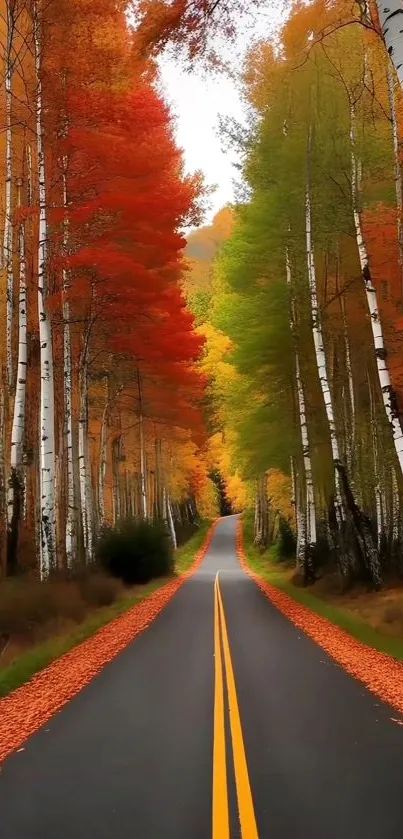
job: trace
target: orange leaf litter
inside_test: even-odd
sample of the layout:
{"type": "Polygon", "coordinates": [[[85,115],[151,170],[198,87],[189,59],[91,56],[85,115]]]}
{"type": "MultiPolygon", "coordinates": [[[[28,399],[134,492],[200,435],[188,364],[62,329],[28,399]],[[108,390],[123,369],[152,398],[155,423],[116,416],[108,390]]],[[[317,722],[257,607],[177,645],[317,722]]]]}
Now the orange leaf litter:
{"type": "Polygon", "coordinates": [[[144,631],[159,614],[185,582],[197,571],[210,545],[217,522],[211,527],[202,547],[197,553],[190,569],[178,578],[160,588],[134,607],[99,630],[92,636],[52,663],[36,675],[27,683],[0,700],[0,761],[4,760],[10,753],[18,749],[26,740],[52,717],[102,670],[104,666],[120,653],[137,636],[144,631]]]}
{"type": "Polygon", "coordinates": [[[242,522],[238,521],[237,530],[237,551],[241,567],[257,584],[266,597],[291,621],[318,644],[339,664],[352,676],[359,680],[375,695],[403,714],[403,664],[387,655],[370,648],[324,618],[315,614],[305,606],[293,600],[289,595],[266,582],[249,567],[244,549],[242,522]]]}

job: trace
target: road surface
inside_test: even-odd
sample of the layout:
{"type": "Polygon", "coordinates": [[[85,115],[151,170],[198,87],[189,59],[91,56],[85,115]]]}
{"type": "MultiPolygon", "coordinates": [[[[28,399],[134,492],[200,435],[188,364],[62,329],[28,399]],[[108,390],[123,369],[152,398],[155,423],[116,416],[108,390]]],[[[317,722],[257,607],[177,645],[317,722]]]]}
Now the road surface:
{"type": "Polygon", "coordinates": [[[374,698],[276,610],[238,566],[235,550],[235,516],[220,522],[207,557],[196,575],[184,585],[147,631],[136,640],[17,753],[7,758],[0,773],[0,834],[3,839],[239,839],[401,839],[403,827],[403,729],[390,720],[397,714],[374,698]]]}

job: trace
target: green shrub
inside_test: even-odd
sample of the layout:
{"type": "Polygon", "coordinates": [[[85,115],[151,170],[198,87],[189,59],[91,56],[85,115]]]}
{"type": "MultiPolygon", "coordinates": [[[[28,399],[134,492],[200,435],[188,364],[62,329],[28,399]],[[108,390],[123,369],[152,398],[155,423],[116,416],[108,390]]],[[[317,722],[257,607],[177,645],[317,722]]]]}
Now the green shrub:
{"type": "Polygon", "coordinates": [[[97,560],[104,569],[113,576],[119,578],[127,584],[145,583],[154,578],[166,575],[173,571],[173,548],[165,523],[158,521],[151,522],[145,521],[128,520],[119,523],[113,528],[104,531],[99,538],[96,550],[97,560]]]}
{"type": "Polygon", "coordinates": [[[281,517],[279,528],[279,552],[282,557],[286,558],[295,556],[296,546],[296,539],[288,521],[282,518],[281,517]]]}

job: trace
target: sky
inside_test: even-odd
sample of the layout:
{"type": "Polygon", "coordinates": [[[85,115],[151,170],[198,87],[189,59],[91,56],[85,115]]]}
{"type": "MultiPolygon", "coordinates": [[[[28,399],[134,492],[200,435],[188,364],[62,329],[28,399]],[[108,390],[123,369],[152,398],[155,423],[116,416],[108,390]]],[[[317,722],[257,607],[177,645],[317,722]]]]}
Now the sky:
{"type": "Polygon", "coordinates": [[[222,143],[218,135],[219,115],[232,116],[243,122],[244,113],[240,97],[234,83],[228,78],[224,77],[218,80],[206,79],[194,74],[188,76],[172,61],[162,63],[162,79],[164,92],[176,118],[176,137],[178,145],[183,149],[186,170],[190,172],[201,169],[209,186],[216,185],[217,189],[208,201],[212,208],[207,212],[206,222],[210,221],[217,211],[234,198],[233,179],[236,173],[232,164],[237,161],[235,151],[222,152],[222,143]]]}
{"type": "MultiPolygon", "coordinates": [[[[237,158],[235,150],[223,152],[221,139],[218,135],[220,115],[233,117],[240,122],[244,122],[245,112],[240,93],[235,82],[225,75],[207,78],[200,72],[185,73],[179,64],[173,58],[163,57],[160,62],[162,89],[176,119],[176,137],[178,145],[183,149],[186,170],[190,172],[200,169],[205,173],[206,182],[209,186],[216,185],[217,189],[209,200],[210,208],[206,214],[205,223],[209,223],[217,211],[227,203],[234,200],[234,181],[238,175],[233,165],[237,158]]],[[[271,0],[265,12],[256,18],[254,26],[239,37],[236,46],[237,66],[254,40],[265,37],[270,37],[280,25],[283,16],[276,3],[271,0]]]]}

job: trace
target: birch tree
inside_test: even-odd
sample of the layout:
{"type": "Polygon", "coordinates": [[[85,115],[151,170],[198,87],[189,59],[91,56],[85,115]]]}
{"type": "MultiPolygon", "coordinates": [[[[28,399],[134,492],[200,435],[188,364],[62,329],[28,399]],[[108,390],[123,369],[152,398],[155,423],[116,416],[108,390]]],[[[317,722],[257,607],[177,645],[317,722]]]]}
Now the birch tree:
{"type": "Polygon", "coordinates": [[[305,477],[305,492],[299,491],[298,480],[298,474],[293,473],[295,484],[295,499],[297,515],[298,538],[297,555],[307,583],[314,580],[314,553],[316,545],[316,515],[313,476],[303,383],[301,374],[297,339],[296,320],[296,305],[293,297],[291,269],[288,249],[286,249],[286,273],[287,283],[290,293],[290,326],[294,342],[295,364],[295,377],[302,452],[305,477]],[[305,509],[302,507],[305,497],[305,509]]]}
{"type": "Polygon", "coordinates": [[[3,249],[3,263],[5,268],[6,278],[6,359],[7,381],[9,390],[13,387],[12,344],[12,329],[14,298],[13,253],[13,207],[12,203],[13,163],[12,105],[12,92],[14,61],[14,41],[16,21],[18,14],[15,0],[6,0],[6,37],[5,60],[5,94],[6,116],[6,154],[5,177],[5,211],[3,249]]]}
{"type": "MultiPolygon", "coordinates": [[[[19,285],[18,308],[19,319],[18,332],[18,353],[17,376],[11,437],[10,472],[8,482],[8,503],[7,507],[8,531],[7,560],[9,569],[15,572],[17,565],[18,536],[20,521],[23,515],[25,494],[25,472],[23,460],[25,437],[26,413],[27,359],[27,301],[26,266],[26,240],[25,221],[21,221],[19,229],[19,285]]],[[[21,191],[23,183],[21,178],[18,184],[18,206],[21,207],[21,191]]],[[[28,185],[31,181],[31,172],[28,171],[28,185]]],[[[30,186],[28,192],[28,201],[30,201],[30,186]]]]}
{"type": "Polygon", "coordinates": [[[89,347],[90,338],[93,321],[91,317],[85,331],[83,346],[79,362],[79,409],[78,432],[78,452],[81,518],[84,549],[86,562],[91,562],[93,558],[94,536],[93,528],[94,524],[93,496],[88,444],[88,381],[89,347]]]}
{"type": "Polygon", "coordinates": [[[376,5],[379,17],[382,35],[386,46],[387,51],[392,61],[398,77],[400,85],[403,86],[403,9],[401,0],[390,0],[390,2],[385,2],[385,0],[376,0],[376,5]]]}
{"type": "Polygon", "coordinates": [[[36,0],[33,1],[33,13],[36,85],[36,129],[39,205],[38,280],[38,302],[41,376],[40,407],[40,439],[39,443],[40,457],[40,571],[42,579],[47,577],[55,563],[56,537],[55,457],[54,389],[52,327],[46,303],[48,290],[47,275],[47,243],[48,239],[46,169],[45,146],[43,124],[43,107],[41,74],[42,70],[42,10],[36,0]]]}

